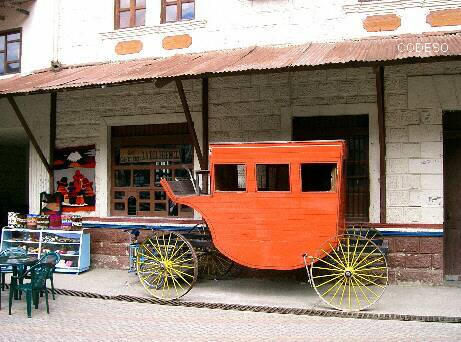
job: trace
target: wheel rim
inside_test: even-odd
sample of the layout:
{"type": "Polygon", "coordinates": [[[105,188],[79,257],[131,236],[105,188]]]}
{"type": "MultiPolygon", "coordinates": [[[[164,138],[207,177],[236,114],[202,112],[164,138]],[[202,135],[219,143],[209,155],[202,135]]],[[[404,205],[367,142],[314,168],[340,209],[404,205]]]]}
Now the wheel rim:
{"type": "Polygon", "coordinates": [[[199,277],[207,279],[221,279],[227,275],[233,267],[234,263],[229,259],[222,254],[216,249],[213,248],[204,250],[198,253],[198,257],[199,277]]]}
{"type": "Polygon", "coordinates": [[[164,300],[171,300],[179,298],[188,293],[195,283],[197,276],[197,258],[194,250],[191,244],[180,234],[173,232],[167,232],[165,233],[159,233],[146,239],[140,246],[137,255],[137,270],[138,276],[143,286],[150,294],[156,298],[164,300]]]}
{"type": "Polygon", "coordinates": [[[331,239],[321,246],[316,256],[311,257],[310,277],[313,287],[323,302],[339,310],[348,311],[356,311],[365,309],[376,303],[383,294],[388,282],[388,272],[386,258],[378,246],[371,240],[363,236],[352,234],[346,234],[331,239]]]}

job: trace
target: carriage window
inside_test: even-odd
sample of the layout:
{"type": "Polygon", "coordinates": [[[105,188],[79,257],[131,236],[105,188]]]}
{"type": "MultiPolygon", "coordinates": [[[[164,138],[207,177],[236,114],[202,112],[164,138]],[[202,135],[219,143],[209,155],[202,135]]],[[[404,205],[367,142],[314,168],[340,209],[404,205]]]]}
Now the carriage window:
{"type": "Polygon", "coordinates": [[[302,164],[301,167],[302,189],[303,192],[320,191],[336,191],[336,181],[337,169],[336,164],[323,164],[317,163],[315,164],[302,164]]]}
{"type": "Polygon", "coordinates": [[[257,191],[290,191],[289,176],[289,164],[265,164],[263,165],[256,165],[257,191]]]}
{"type": "Polygon", "coordinates": [[[246,191],[246,168],[244,164],[222,164],[214,166],[215,186],[216,191],[246,191]]]}

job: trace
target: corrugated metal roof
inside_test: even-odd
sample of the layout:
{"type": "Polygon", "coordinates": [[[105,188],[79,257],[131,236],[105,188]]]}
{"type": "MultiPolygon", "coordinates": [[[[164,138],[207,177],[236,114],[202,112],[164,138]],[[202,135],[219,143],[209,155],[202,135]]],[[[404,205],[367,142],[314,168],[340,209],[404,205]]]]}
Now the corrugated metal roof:
{"type": "Polygon", "coordinates": [[[23,76],[17,76],[0,81],[0,94],[21,94],[91,86],[139,81],[161,78],[182,77],[193,77],[208,74],[217,74],[264,70],[281,70],[294,67],[332,65],[351,63],[381,62],[414,58],[424,58],[444,56],[461,56],[461,32],[442,33],[373,38],[332,43],[313,43],[301,45],[279,46],[265,46],[187,54],[179,54],[171,57],[131,60],[132,61],[100,63],[91,65],[65,67],[60,71],[46,70],[23,76]]]}

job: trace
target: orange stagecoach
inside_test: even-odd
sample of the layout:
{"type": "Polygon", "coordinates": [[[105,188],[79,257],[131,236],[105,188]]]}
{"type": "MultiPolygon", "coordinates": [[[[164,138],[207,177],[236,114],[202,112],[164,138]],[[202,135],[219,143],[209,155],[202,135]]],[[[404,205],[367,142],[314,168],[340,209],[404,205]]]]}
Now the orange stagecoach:
{"type": "Polygon", "coordinates": [[[170,199],[177,204],[191,207],[200,213],[206,224],[206,229],[181,233],[174,231],[157,231],[140,246],[137,258],[137,270],[142,284],[153,296],[169,300],[181,297],[191,289],[197,277],[200,262],[212,263],[217,270],[227,269],[233,262],[256,269],[291,270],[306,267],[310,282],[320,297],[326,304],[341,310],[361,310],[374,304],[381,296],[386,286],[388,277],[386,259],[381,249],[370,236],[345,230],[345,180],[343,167],[346,156],[346,147],[344,141],[308,141],[310,142],[233,143],[211,144],[210,149],[210,171],[197,171],[195,179],[162,179],[161,184],[170,199]],[[205,249],[208,253],[195,253],[205,249]]]}

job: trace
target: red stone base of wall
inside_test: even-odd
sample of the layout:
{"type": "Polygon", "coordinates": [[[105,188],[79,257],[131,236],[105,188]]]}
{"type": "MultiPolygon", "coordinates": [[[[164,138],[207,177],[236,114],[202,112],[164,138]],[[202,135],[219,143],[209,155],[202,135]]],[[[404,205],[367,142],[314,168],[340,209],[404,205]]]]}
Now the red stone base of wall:
{"type": "Polygon", "coordinates": [[[386,237],[389,245],[388,263],[389,269],[389,283],[414,282],[438,285],[443,283],[443,237],[386,237]]]}
{"type": "Polygon", "coordinates": [[[129,252],[130,234],[120,229],[106,229],[96,228],[94,229],[90,229],[91,245],[91,263],[92,267],[108,268],[113,269],[129,269],[129,252]]]}
{"type": "MultiPolygon", "coordinates": [[[[389,245],[388,263],[389,269],[389,281],[394,284],[404,282],[416,282],[437,285],[443,282],[443,237],[385,237],[389,245]]],[[[98,229],[90,229],[91,239],[91,266],[96,267],[115,269],[129,269],[129,252],[130,234],[120,229],[98,229]]],[[[142,241],[144,236],[148,234],[148,232],[143,231],[139,240],[142,241]]],[[[251,272],[242,272],[241,277],[253,273],[251,272]]],[[[262,271],[257,274],[267,274],[262,271]]]]}

